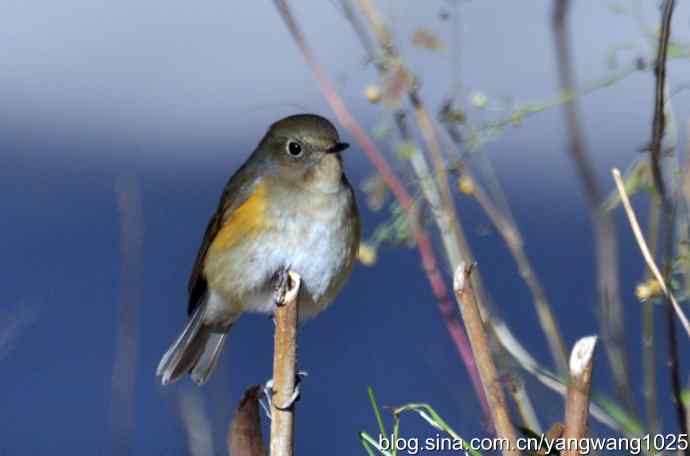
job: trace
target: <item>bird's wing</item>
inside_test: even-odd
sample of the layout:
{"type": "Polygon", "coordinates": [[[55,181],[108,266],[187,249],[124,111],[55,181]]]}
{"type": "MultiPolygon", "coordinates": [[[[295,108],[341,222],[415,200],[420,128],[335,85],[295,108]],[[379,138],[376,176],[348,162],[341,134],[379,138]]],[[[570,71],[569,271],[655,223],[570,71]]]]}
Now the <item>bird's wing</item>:
{"type": "Polygon", "coordinates": [[[218,207],[209,222],[195,261],[188,283],[189,300],[188,305],[188,314],[191,315],[198,306],[205,298],[207,290],[207,282],[203,272],[204,265],[208,251],[218,235],[223,231],[224,226],[232,216],[235,210],[243,206],[254,194],[261,180],[254,167],[246,163],[236,171],[227,183],[222,194],[218,207]]]}

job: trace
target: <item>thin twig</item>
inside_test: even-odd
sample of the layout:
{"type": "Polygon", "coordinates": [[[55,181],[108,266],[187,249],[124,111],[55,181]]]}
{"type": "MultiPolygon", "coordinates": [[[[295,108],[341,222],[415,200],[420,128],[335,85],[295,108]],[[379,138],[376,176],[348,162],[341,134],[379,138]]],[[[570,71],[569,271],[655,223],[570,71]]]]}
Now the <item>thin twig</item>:
{"type": "Polygon", "coordinates": [[[677,315],[689,337],[690,337],[690,323],[677,302],[675,297],[667,285],[654,260],[645,240],[635,214],[633,210],[626,192],[618,169],[613,169],[612,173],[632,229],[646,263],[661,287],[669,303],[666,307],[668,310],[667,325],[669,333],[669,361],[668,365],[670,372],[673,393],[672,397],[681,431],[687,430],[687,417],[681,399],[681,390],[677,340],[673,312],[677,315]]]}
{"type": "Polygon", "coordinates": [[[501,129],[511,125],[522,124],[524,120],[529,117],[568,103],[575,98],[591,94],[597,91],[608,88],[641,70],[634,64],[629,64],[601,78],[588,82],[578,89],[568,92],[561,91],[561,92],[539,101],[520,103],[516,109],[511,113],[504,117],[490,121],[483,125],[476,128],[476,132],[480,134],[494,130],[501,129]]]}
{"type": "MultiPolygon", "coordinates": [[[[470,262],[474,261],[469,244],[466,239],[452,196],[448,179],[448,173],[440,143],[437,127],[419,94],[417,85],[414,81],[406,90],[406,95],[412,107],[418,128],[421,134],[433,165],[434,200],[429,200],[436,224],[440,234],[449,263],[450,270],[454,271],[461,262],[470,262]]],[[[370,0],[356,0],[359,8],[363,15],[368,21],[381,47],[385,63],[377,68],[383,72],[396,72],[404,74],[411,74],[404,64],[393,42],[392,35],[375,6],[370,0]]],[[[487,312],[486,297],[480,274],[476,274],[472,278],[483,318],[487,312]]],[[[426,186],[431,188],[431,183],[426,186]]],[[[425,192],[425,197],[430,196],[425,192]]]]}
{"type": "Polygon", "coordinates": [[[341,124],[352,134],[395,197],[407,216],[422,260],[422,264],[443,317],[447,328],[472,380],[474,387],[487,416],[489,416],[480,382],[468,340],[454,311],[454,306],[447,293],[446,286],[440,272],[431,241],[425,231],[414,222],[414,201],[395,174],[385,158],[377,149],[375,145],[361,126],[353,117],[332,83],[314,57],[285,0],[273,0],[276,6],[321,88],[325,98],[341,124]]]}
{"type": "MultiPolygon", "coordinates": [[[[666,119],[665,104],[667,91],[666,86],[666,64],[669,40],[671,33],[671,21],[675,4],[675,0],[664,0],[654,69],[655,77],[655,89],[654,114],[652,123],[650,149],[650,157],[654,187],[661,202],[663,217],[663,235],[665,262],[665,277],[670,276],[673,251],[673,226],[674,212],[673,203],[664,183],[663,174],[661,163],[663,153],[662,144],[666,127],[666,119]]],[[[675,408],[681,432],[687,432],[687,418],[681,400],[682,388],[679,361],[679,354],[676,330],[673,314],[673,310],[677,311],[677,303],[669,297],[668,293],[664,290],[667,300],[666,307],[669,359],[668,364],[675,408]]],[[[690,453],[687,449],[686,454],[690,453]]]]}
{"type": "MultiPolygon", "coordinates": [[[[437,126],[419,95],[417,83],[411,83],[407,89],[406,94],[414,112],[416,121],[434,166],[435,176],[431,174],[424,155],[415,148],[410,161],[419,181],[420,188],[432,211],[451,269],[455,270],[461,262],[473,262],[473,256],[452,198],[447,171],[441,147],[437,126]]],[[[393,42],[392,35],[372,1],[366,0],[357,0],[359,7],[379,42],[382,56],[381,59],[370,41],[367,33],[362,34],[363,29],[353,11],[348,0],[343,0],[342,4],[348,18],[352,23],[370,56],[382,77],[394,72],[410,74],[393,42]]],[[[540,298],[537,303],[540,319],[547,334],[555,334],[550,340],[556,362],[565,372],[565,349],[544,294],[534,274],[524,273],[523,277],[530,280],[530,287],[540,298]],[[560,358],[557,347],[560,340],[560,358]]],[[[535,418],[530,400],[524,388],[518,388],[513,396],[518,408],[531,425],[538,429],[538,422],[535,418]]],[[[474,283],[476,298],[484,320],[488,320],[487,302],[480,273],[476,273],[471,278],[474,283]]],[[[395,114],[396,123],[403,139],[412,143],[402,110],[395,114]]],[[[520,268],[521,272],[529,271],[529,261],[528,268],[520,268]]]]}
{"type": "Polygon", "coordinates": [[[587,426],[589,411],[589,396],[591,385],[593,358],[597,340],[597,336],[589,336],[581,339],[576,343],[572,351],[570,361],[570,379],[566,401],[564,426],[562,438],[567,444],[566,449],[560,455],[565,456],[580,456],[580,449],[575,445],[571,445],[570,442],[580,442],[587,434],[587,426]]]}
{"type": "Polygon", "coordinates": [[[178,413],[183,425],[187,438],[187,448],[189,456],[213,456],[215,453],[214,449],[211,422],[204,406],[204,399],[199,390],[187,390],[177,393],[177,401],[178,413]]]}
{"type": "MultiPolygon", "coordinates": [[[[686,416],[682,399],[682,389],[678,343],[678,339],[674,316],[674,311],[677,307],[677,303],[673,305],[667,296],[665,305],[666,313],[666,329],[669,341],[668,346],[668,360],[667,365],[669,372],[671,382],[672,396],[672,402],[675,408],[680,431],[685,433],[688,430],[686,416]]],[[[668,261],[666,270],[670,270],[670,261],[668,261]]],[[[686,456],[690,452],[690,448],[685,451],[686,456]]]]}
{"type": "Polygon", "coordinates": [[[518,229],[510,219],[503,215],[479,186],[476,180],[468,177],[472,183],[471,193],[489,218],[500,235],[504,240],[517,264],[520,275],[527,285],[532,295],[534,304],[553,357],[559,372],[563,373],[567,372],[566,349],[561,334],[545,293],[526,253],[524,247],[524,243],[518,229]]]}
{"type": "MultiPolygon", "coordinates": [[[[415,144],[407,126],[403,110],[399,108],[393,115],[400,135],[405,142],[414,145],[412,154],[409,161],[416,176],[423,195],[429,206],[441,238],[450,268],[454,270],[462,261],[473,262],[473,256],[465,235],[454,204],[448,181],[448,175],[441,150],[436,128],[432,119],[419,96],[416,85],[412,83],[406,93],[414,112],[416,121],[434,165],[434,174],[430,169],[425,156],[415,144]]],[[[393,43],[391,34],[374,5],[367,0],[358,0],[358,5],[379,43],[378,49],[372,45],[369,35],[362,25],[349,0],[343,0],[342,4],[347,18],[352,24],[370,58],[374,62],[381,77],[385,78],[391,73],[410,74],[393,43]]],[[[482,314],[486,319],[487,309],[484,289],[480,274],[475,274],[472,278],[477,294],[478,301],[482,314]]],[[[473,375],[472,381],[486,416],[490,416],[478,375],[473,375]]],[[[454,314],[451,309],[446,309],[442,305],[442,312],[449,318],[454,314]]],[[[525,403],[518,406],[526,409],[530,408],[530,404],[525,403]]],[[[527,401],[527,394],[515,397],[527,401]]]]}
{"type": "Polygon", "coordinates": [[[668,205],[666,188],[663,179],[661,167],[662,149],[662,143],[666,124],[664,111],[665,97],[666,71],[666,61],[668,48],[668,44],[671,32],[671,21],[675,3],[675,0],[665,0],[664,4],[658,41],[657,54],[654,68],[655,78],[655,90],[654,113],[652,125],[652,136],[650,144],[652,174],[655,187],[662,200],[663,205],[668,205]]]}
{"type": "MultiPolygon", "coordinates": [[[[644,377],[643,382],[643,393],[648,430],[651,435],[656,434],[658,429],[657,416],[657,361],[655,327],[655,302],[651,298],[642,303],[642,356],[644,377]]],[[[659,233],[661,210],[661,204],[659,196],[654,194],[650,205],[649,216],[649,224],[647,240],[652,257],[656,257],[656,252],[659,233]]],[[[646,281],[654,277],[648,267],[645,272],[646,281]]]]}
{"type": "MultiPolygon", "coordinates": [[[[416,145],[407,125],[405,114],[401,108],[397,108],[393,115],[398,130],[403,141],[413,146],[409,161],[416,176],[423,196],[429,205],[446,253],[451,270],[455,270],[460,261],[473,262],[473,256],[451,196],[448,184],[448,176],[440,146],[437,127],[420,99],[416,85],[412,84],[407,90],[406,94],[413,108],[418,127],[421,132],[434,165],[435,177],[431,171],[424,155],[416,145]]],[[[409,74],[409,70],[404,66],[402,59],[394,45],[391,33],[373,3],[367,0],[358,0],[359,7],[374,33],[379,43],[379,48],[374,47],[349,0],[341,1],[347,18],[352,24],[370,58],[374,62],[381,77],[395,77],[394,72],[409,74]]],[[[525,389],[521,387],[512,396],[526,423],[535,429],[539,428],[530,399],[525,389]]],[[[481,275],[477,272],[472,277],[478,304],[485,320],[489,319],[481,275]]],[[[471,378],[487,416],[490,416],[478,377],[471,378]]],[[[518,378],[517,373],[510,373],[509,377],[518,378]]],[[[563,365],[565,365],[565,350],[563,350],[563,365]]]]}
{"type": "Polygon", "coordinates": [[[143,255],[144,218],[141,191],[137,178],[133,176],[119,176],[115,184],[115,189],[120,219],[120,236],[121,278],[115,359],[113,364],[112,383],[112,425],[115,453],[120,454],[131,453],[133,436],[135,431],[135,383],[138,348],[138,310],[142,297],[143,255]]]}
{"type": "Polygon", "coordinates": [[[454,276],[454,289],[462,314],[485,392],[492,414],[493,421],[497,437],[507,439],[510,448],[503,448],[504,455],[518,454],[516,443],[516,433],[511,420],[501,385],[491,353],[486,334],[470,279],[473,266],[462,263],[457,269],[454,276]]]}
{"type": "MultiPolygon", "coordinates": [[[[603,193],[597,180],[593,166],[587,152],[578,116],[577,98],[570,98],[563,106],[563,113],[568,132],[569,151],[575,166],[589,206],[593,223],[596,251],[596,274],[601,316],[602,334],[612,373],[620,398],[629,412],[636,415],[636,408],[633,396],[624,344],[624,315],[620,297],[617,261],[617,245],[612,217],[603,209],[603,193]]],[[[570,0],[554,0],[552,23],[556,46],[560,84],[564,94],[575,94],[574,72],[571,55],[566,21],[570,4],[570,0]]]]}
{"type": "MultiPolygon", "coordinates": [[[[500,342],[521,367],[547,388],[565,397],[567,390],[563,380],[554,373],[545,368],[538,363],[512,334],[504,324],[496,324],[493,329],[498,335],[500,342]]],[[[615,421],[613,417],[595,403],[590,403],[590,412],[594,418],[604,425],[617,432],[620,432],[632,437],[637,437],[639,433],[628,432],[625,428],[615,421]]]]}
{"type": "Polygon", "coordinates": [[[273,370],[273,392],[271,413],[270,456],[292,456],[294,444],[294,409],[293,405],[297,371],[296,367],[298,306],[298,298],[301,282],[300,276],[295,271],[288,271],[288,279],[285,292],[282,297],[282,302],[277,302],[275,316],[276,327],[275,332],[273,370]]]}
{"type": "MultiPolygon", "coordinates": [[[[686,422],[690,422],[690,407],[686,406],[685,409],[686,422]]],[[[687,389],[690,385],[686,385],[686,391],[687,389]]]]}
{"type": "Polygon", "coordinates": [[[649,268],[658,282],[664,294],[670,301],[677,316],[690,338],[690,322],[684,313],[671,290],[668,287],[654,260],[648,247],[638,221],[626,192],[624,186],[620,172],[616,167],[612,171],[613,176],[632,230],[641,252],[646,263],[649,268]]]}
{"type": "Polygon", "coordinates": [[[511,372],[509,380],[505,383],[508,393],[512,398],[524,426],[536,434],[542,433],[542,428],[531,400],[527,393],[524,380],[516,372],[511,372]]]}

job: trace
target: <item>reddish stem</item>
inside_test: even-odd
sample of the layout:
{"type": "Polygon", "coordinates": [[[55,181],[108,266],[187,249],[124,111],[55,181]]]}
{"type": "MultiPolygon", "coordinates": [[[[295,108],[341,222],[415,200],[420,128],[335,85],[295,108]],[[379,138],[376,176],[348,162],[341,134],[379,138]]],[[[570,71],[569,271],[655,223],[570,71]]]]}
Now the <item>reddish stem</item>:
{"type": "MultiPolygon", "coordinates": [[[[414,201],[394,172],[385,157],[380,153],[365,131],[352,116],[330,80],[314,57],[285,0],[273,0],[298,47],[302,53],[332,110],[341,124],[352,134],[384,181],[408,216],[408,220],[412,220],[414,201]]],[[[482,406],[484,413],[487,417],[491,416],[468,339],[454,311],[455,307],[448,295],[444,281],[439,271],[432,244],[425,230],[417,226],[413,231],[424,269],[448,330],[470,376],[473,386],[482,406]]]]}

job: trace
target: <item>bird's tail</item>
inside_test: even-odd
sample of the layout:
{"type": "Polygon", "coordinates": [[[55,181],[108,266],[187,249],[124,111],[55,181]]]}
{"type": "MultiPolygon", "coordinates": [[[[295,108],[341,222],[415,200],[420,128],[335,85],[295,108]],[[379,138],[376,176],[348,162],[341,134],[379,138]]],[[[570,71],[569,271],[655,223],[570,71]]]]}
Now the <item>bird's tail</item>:
{"type": "Polygon", "coordinates": [[[204,303],[197,308],[182,333],[163,356],[158,366],[156,374],[160,377],[163,385],[170,384],[186,373],[190,373],[193,380],[200,385],[206,381],[217,365],[229,328],[214,331],[214,329],[204,324],[204,317],[206,313],[206,304],[204,303]]]}

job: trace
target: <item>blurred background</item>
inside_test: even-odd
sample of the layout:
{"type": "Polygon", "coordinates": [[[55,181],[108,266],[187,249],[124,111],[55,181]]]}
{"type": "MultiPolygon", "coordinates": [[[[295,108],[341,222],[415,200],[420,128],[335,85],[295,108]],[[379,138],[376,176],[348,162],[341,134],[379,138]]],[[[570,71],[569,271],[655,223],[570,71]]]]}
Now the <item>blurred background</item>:
{"type": "MultiPolygon", "coordinates": [[[[226,430],[244,390],[271,377],[273,324],[266,317],[246,316],[234,327],[217,373],[200,389],[186,379],[163,389],[154,376],[158,360],[186,321],[186,284],[203,232],[226,180],[246,158],[271,123],[285,115],[311,111],[336,120],[272,2],[92,1],[6,0],[0,3],[0,207],[3,211],[0,250],[3,297],[0,316],[0,454],[188,454],[193,440],[206,442],[206,454],[226,454],[226,430]],[[190,434],[184,418],[197,413],[204,427],[190,434]],[[122,257],[123,244],[137,250],[122,257]]],[[[365,454],[357,433],[377,430],[366,392],[372,385],[382,406],[427,401],[465,438],[490,435],[479,402],[450,337],[414,248],[382,243],[372,265],[357,264],[350,281],[330,309],[300,330],[299,367],[307,372],[297,413],[296,442],[297,454],[365,454]]],[[[549,1],[518,2],[447,0],[377,2],[429,108],[435,113],[452,97],[477,124],[510,116],[520,105],[552,101],[559,92],[549,1]],[[438,46],[418,45],[413,38],[421,28],[439,40],[438,46]]],[[[579,337],[599,333],[592,232],[589,211],[568,152],[561,107],[555,105],[507,126],[473,149],[474,164],[491,162],[569,348],[579,337]]],[[[569,19],[577,86],[594,88],[580,99],[582,129],[602,188],[612,192],[611,167],[627,169],[642,158],[650,137],[654,80],[650,67],[659,15],[658,2],[574,1],[569,19]],[[618,75],[633,64],[642,69],[618,75]]],[[[381,81],[338,1],[325,2],[292,1],[290,5],[310,47],[359,122],[366,127],[412,189],[414,180],[385,135],[389,113],[363,95],[366,88],[381,81]]],[[[546,366],[554,367],[530,297],[502,240],[477,204],[454,188],[458,209],[494,307],[531,355],[546,366]]],[[[641,305],[634,292],[644,273],[643,263],[620,207],[613,212],[617,228],[626,349],[637,402],[642,403],[641,305]]],[[[689,110],[688,78],[689,6],[679,1],[672,21],[676,54],[667,67],[675,117],[676,153],[685,163],[689,110]]],[[[363,185],[375,172],[352,137],[339,125],[343,139],[354,144],[344,157],[363,212],[366,240],[391,216],[388,203],[379,211],[368,210],[363,185]]],[[[658,317],[658,417],[661,430],[677,432],[665,360],[665,321],[658,317]]],[[[563,399],[523,374],[543,427],[562,419],[563,399]]],[[[616,394],[603,346],[595,359],[594,391],[614,398],[616,394]]],[[[403,416],[404,435],[437,435],[419,416],[403,416]]],[[[609,435],[614,432],[591,419],[592,434],[609,435]]],[[[687,337],[680,333],[681,360],[687,359],[687,337]]],[[[644,224],[647,197],[635,201],[644,224]]],[[[451,270],[442,259],[442,272],[450,288],[451,270]]]]}

